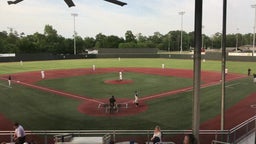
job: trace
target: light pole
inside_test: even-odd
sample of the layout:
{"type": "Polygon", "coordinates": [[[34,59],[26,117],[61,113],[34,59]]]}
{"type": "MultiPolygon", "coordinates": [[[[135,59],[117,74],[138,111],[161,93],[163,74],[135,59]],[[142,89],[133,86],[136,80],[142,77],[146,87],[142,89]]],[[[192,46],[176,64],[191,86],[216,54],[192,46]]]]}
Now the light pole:
{"type": "Polygon", "coordinates": [[[186,12],[182,11],[177,14],[181,15],[181,35],[180,33],[181,36],[180,41],[181,39],[180,49],[180,53],[182,53],[183,49],[183,43],[182,45],[183,41],[182,39],[183,31],[183,16],[185,13],[186,12]]]}
{"type": "Polygon", "coordinates": [[[169,33],[168,36],[168,52],[170,52],[170,48],[171,38],[171,33],[169,33]]]}
{"type": "Polygon", "coordinates": [[[202,25],[202,49],[204,49],[204,37],[203,33],[204,25],[202,25]]]}
{"type": "Polygon", "coordinates": [[[76,17],[79,15],[75,13],[71,13],[71,17],[72,15],[74,19],[74,32],[73,36],[74,40],[74,55],[76,55],[76,34],[75,21],[75,17],[76,17]]]}
{"type": "Polygon", "coordinates": [[[255,44],[255,36],[256,22],[256,4],[250,6],[255,9],[254,23],[253,32],[253,45],[252,56],[254,56],[255,44]]]}
{"type": "MultiPolygon", "coordinates": [[[[236,37],[236,53],[238,49],[238,32],[237,32],[236,37]]],[[[237,31],[240,31],[239,30],[239,28],[237,28],[237,31]]]]}

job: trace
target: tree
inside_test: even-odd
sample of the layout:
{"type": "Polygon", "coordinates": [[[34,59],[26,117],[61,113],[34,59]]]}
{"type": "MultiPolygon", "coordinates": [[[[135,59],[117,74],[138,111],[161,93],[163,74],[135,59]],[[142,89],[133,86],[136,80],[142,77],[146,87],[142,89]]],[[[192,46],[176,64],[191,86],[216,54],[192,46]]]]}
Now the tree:
{"type": "Polygon", "coordinates": [[[119,44],[119,43],[123,43],[125,41],[123,39],[113,35],[109,36],[107,36],[105,40],[105,44],[104,42],[105,46],[105,48],[118,48],[119,44]]]}
{"type": "Polygon", "coordinates": [[[84,40],[84,45],[86,49],[89,49],[94,48],[95,44],[96,43],[94,38],[89,37],[85,37],[84,40]]]}
{"type": "Polygon", "coordinates": [[[44,30],[44,35],[46,36],[50,36],[57,37],[57,31],[54,29],[53,28],[51,25],[45,25],[44,30]]]}
{"type": "Polygon", "coordinates": [[[100,33],[96,35],[96,39],[95,48],[104,48],[105,46],[105,42],[106,36],[101,33],[100,33]]]}
{"type": "Polygon", "coordinates": [[[136,42],[135,36],[133,34],[131,30],[127,30],[129,31],[126,31],[125,36],[125,42],[136,42]]]}
{"type": "Polygon", "coordinates": [[[142,35],[142,33],[138,33],[136,37],[137,42],[146,42],[148,38],[147,37],[142,35]]]}

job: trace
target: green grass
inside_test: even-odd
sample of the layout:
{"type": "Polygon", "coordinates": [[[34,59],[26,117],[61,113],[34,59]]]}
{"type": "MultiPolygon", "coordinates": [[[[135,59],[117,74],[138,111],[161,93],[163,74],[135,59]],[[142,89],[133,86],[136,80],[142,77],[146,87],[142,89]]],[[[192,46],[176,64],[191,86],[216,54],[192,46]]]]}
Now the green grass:
{"type": "Polygon", "coordinates": [[[159,94],[159,93],[182,88],[192,86],[192,79],[185,78],[171,77],[162,76],[138,73],[132,73],[128,72],[123,74],[124,79],[128,79],[133,80],[132,84],[117,85],[107,84],[104,83],[105,80],[114,80],[118,79],[118,73],[97,74],[91,75],[79,76],[67,78],[44,80],[36,83],[42,86],[57,89],[63,91],[70,92],[76,94],[83,95],[94,98],[109,98],[112,94],[119,98],[129,98],[133,99],[133,94],[136,89],[139,92],[140,96],[146,96],[154,94],[159,94]]]}
{"type": "MultiPolygon", "coordinates": [[[[14,85],[12,89],[8,88],[0,87],[0,99],[1,103],[0,108],[0,112],[13,121],[18,121],[24,125],[26,129],[38,130],[57,129],[152,129],[155,125],[159,125],[164,129],[188,129],[191,127],[192,105],[192,93],[190,92],[183,93],[171,96],[152,100],[146,103],[149,105],[148,111],[133,116],[119,117],[92,117],[78,112],[77,107],[80,103],[79,101],[72,99],[52,94],[21,86],[22,85],[14,85]]],[[[220,86],[212,86],[214,87],[203,88],[201,94],[201,121],[203,122],[218,115],[220,111],[220,86]]],[[[227,83],[227,85],[238,83],[239,84],[227,89],[227,99],[226,103],[228,108],[241,100],[251,93],[256,91],[256,85],[253,86],[250,78],[243,79],[227,83]]]]}
{"type": "MultiPolygon", "coordinates": [[[[23,124],[26,129],[36,130],[59,129],[148,129],[152,129],[155,125],[159,125],[164,129],[191,129],[192,105],[192,92],[181,93],[176,95],[152,100],[147,102],[149,109],[146,111],[137,115],[122,117],[94,117],[79,113],[77,108],[81,102],[80,101],[61,96],[14,84],[12,88],[6,87],[7,82],[0,80],[0,114],[4,115],[12,121],[17,121],[23,124]]],[[[135,85],[127,88],[127,85],[120,86],[106,85],[100,79],[113,78],[117,75],[109,72],[109,74],[72,77],[67,79],[60,79],[41,81],[40,85],[61,89],[83,95],[98,97],[104,96],[108,97],[113,93],[125,97],[130,97],[133,93],[139,87],[140,95],[144,96],[150,94],[160,91],[175,89],[191,85],[191,79],[184,79],[169,77],[146,75],[142,76],[137,73],[128,73],[128,78],[135,79],[135,85]],[[102,88],[108,91],[106,95],[99,92],[102,88]],[[74,85],[78,89],[72,89],[69,85],[74,85]],[[145,76],[147,81],[140,80],[145,76]],[[143,85],[143,89],[139,86],[143,85]]],[[[68,60],[52,61],[24,62],[22,67],[17,63],[0,63],[0,74],[6,74],[30,71],[61,69],[84,68],[90,68],[95,63],[96,68],[103,67],[160,67],[163,63],[169,68],[192,69],[194,61],[190,60],[162,59],[122,59],[119,61],[116,59],[88,59],[86,60],[68,60]]],[[[219,85],[201,89],[201,122],[204,122],[220,114],[221,87],[219,85]]],[[[228,84],[240,83],[226,89],[226,100],[227,108],[232,106],[250,94],[256,91],[256,85],[253,86],[251,78],[246,78],[226,83],[228,84]]],[[[254,62],[227,62],[229,72],[246,74],[249,67],[255,72],[256,66],[254,62]]],[[[207,61],[202,64],[202,70],[216,71],[220,71],[221,65],[219,61],[207,61]]]]}
{"type": "MultiPolygon", "coordinates": [[[[166,59],[159,59],[161,58],[158,59],[121,59],[121,61],[118,61],[118,59],[91,59],[73,60],[69,60],[47,61],[25,62],[23,62],[23,67],[22,65],[21,67],[19,62],[7,63],[0,63],[0,74],[6,74],[22,72],[29,71],[50,70],[55,69],[61,69],[84,68],[91,68],[94,63],[97,67],[157,67],[161,68],[161,64],[165,64],[167,68],[193,69],[193,61],[191,60],[166,59]]],[[[229,70],[229,72],[237,73],[246,74],[249,67],[252,69],[252,73],[256,71],[256,66],[254,62],[234,62],[228,61],[227,66],[229,70]]],[[[220,71],[221,65],[220,61],[210,61],[206,60],[206,62],[202,63],[202,70],[216,71],[220,71]]]]}

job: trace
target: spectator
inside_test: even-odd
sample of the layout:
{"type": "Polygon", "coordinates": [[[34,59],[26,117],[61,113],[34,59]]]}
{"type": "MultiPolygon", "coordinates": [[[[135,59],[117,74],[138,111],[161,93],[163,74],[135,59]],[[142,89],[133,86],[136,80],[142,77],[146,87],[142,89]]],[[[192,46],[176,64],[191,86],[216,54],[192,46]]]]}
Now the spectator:
{"type": "Polygon", "coordinates": [[[154,133],[152,139],[151,137],[151,141],[153,142],[153,144],[159,143],[157,142],[161,142],[161,136],[162,138],[161,130],[159,126],[156,126],[154,130],[154,133]]]}
{"type": "Polygon", "coordinates": [[[15,124],[14,122],[14,130],[15,128],[14,136],[15,144],[24,144],[25,142],[25,133],[24,129],[20,124],[16,122],[15,124]]]}
{"type": "Polygon", "coordinates": [[[196,140],[193,134],[188,134],[190,135],[185,135],[183,142],[183,144],[196,144],[196,140]]]}

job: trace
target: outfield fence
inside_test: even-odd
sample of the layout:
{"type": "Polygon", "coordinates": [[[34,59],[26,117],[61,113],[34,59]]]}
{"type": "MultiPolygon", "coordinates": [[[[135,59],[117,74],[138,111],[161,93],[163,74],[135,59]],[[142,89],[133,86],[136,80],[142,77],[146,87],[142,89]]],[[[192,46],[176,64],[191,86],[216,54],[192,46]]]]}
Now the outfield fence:
{"type": "MultiPolygon", "coordinates": [[[[65,140],[71,137],[102,137],[104,142],[104,137],[106,141],[112,140],[116,142],[125,141],[139,141],[139,143],[149,143],[152,136],[153,132],[152,130],[42,130],[36,131],[25,131],[28,137],[32,136],[36,136],[42,140],[44,144],[48,144],[56,142],[65,142],[65,140]]],[[[200,130],[200,142],[204,144],[210,143],[215,144],[235,144],[242,140],[250,134],[256,131],[256,115],[233,128],[229,130],[200,130]]],[[[162,130],[163,136],[163,141],[169,142],[180,143],[186,134],[190,134],[193,132],[190,130],[162,130]]],[[[13,131],[0,131],[0,137],[6,137],[9,139],[8,142],[13,142],[13,131]]]]}

